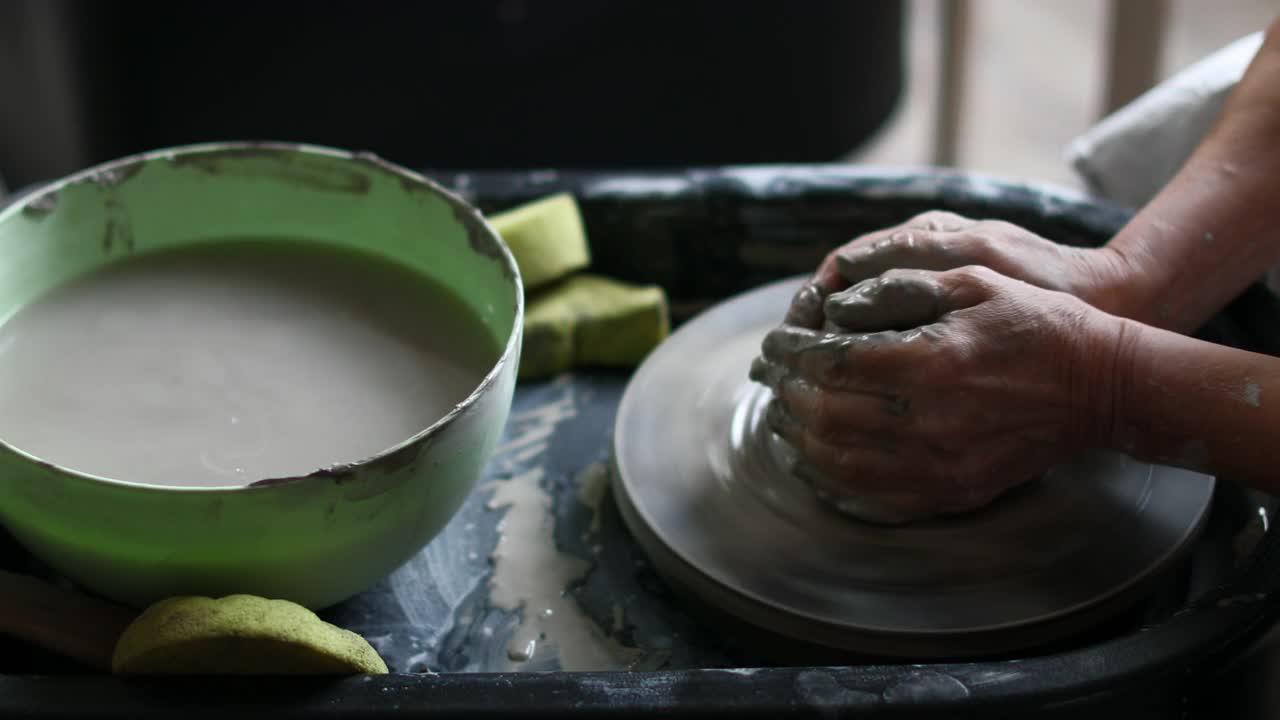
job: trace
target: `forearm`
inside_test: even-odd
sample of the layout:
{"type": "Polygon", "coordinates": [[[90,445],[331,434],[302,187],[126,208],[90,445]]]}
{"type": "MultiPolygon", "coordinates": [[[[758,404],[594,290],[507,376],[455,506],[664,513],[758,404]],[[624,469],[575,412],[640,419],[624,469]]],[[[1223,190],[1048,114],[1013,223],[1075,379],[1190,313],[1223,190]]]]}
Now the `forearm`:
{"type": "Polygon", "coordinates": [[[1179,332],[1193,331],[1280,259],[1280,207],[1275,203],[1280,182],[1280,33],[1273,29],[1226,105],[1216,125],[1174,178],[1105,248],[1120,269],[1113,284],[1094,303],[1110,312],[1179,332]]]}
{"type": "Polygon", "coordinates": [[[1280,478],[1268,450],[1280,446],[1280,359],[1204,342],[1179,334],[1126,321],[1115,370],[1114,404],[1110,410],[1111,446],[1143,460],[1193,469],[1231,478],[1268,492],[1280,492],[1280,478]]]}

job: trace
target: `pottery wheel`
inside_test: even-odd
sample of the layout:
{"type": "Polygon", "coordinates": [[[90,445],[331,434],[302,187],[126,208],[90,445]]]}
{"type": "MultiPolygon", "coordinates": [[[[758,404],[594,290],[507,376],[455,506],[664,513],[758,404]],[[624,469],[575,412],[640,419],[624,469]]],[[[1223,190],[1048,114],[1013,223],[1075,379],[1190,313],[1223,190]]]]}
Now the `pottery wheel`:
{"type": "Polygon", "coordinates": [[[1013,651],[1065,637],[1124,608],[1192,542],[1207,514],[1215,480],[1197,473],[1141,463],[1117,454],[1091,452],[1004,496],[987,508],[962,516],[899,527],[881,527],[846,518],[819,503],[804,484],[782,469],[780,443],[762,421],[770,391],[746,379],[763,336],[780,322],[800,279],[771,284],[728,300],[688,322],[648,357],[629,383],[619,409],[614,438],[614,495],[633,534],[671,584],[693,592],[711,605],[772,634],[852,652],[886,656],[951,657],[1013,651]]]}

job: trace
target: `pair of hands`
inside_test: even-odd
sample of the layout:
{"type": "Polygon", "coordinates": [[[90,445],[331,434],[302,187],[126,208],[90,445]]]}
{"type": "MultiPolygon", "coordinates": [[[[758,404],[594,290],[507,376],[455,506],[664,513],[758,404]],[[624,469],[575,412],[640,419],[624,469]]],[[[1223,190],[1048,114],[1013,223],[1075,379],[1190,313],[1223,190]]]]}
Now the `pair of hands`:
{"type": "Polygon", "coordinates": [[[784,324],[767,335],[751,376],[770,387],[775,395],[766,417],[773,430],[795,447],[801,460],[796,469],[820,494],[869,519],[891,522],[974,509],[1081,449],[1109,444],[1117,374],[1126,321],[1096,308],[1114,306],[1111,295],[1123,282],[1122,262],[1106,250],[1064,247],[1007,222],[971,220],[954,214],[931,211],[897,227],[860,237],[831,253],[793,301],[784,324]]]}

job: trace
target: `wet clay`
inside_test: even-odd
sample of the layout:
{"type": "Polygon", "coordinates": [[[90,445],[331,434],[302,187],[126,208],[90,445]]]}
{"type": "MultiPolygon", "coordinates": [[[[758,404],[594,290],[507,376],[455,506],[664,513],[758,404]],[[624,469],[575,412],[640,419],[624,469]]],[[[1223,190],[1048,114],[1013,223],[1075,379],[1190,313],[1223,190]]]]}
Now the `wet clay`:
{"type": "Polygon", "coordinates": [[[268,478],[302,475],[333,465],[361,460],[397,445],[430,426],[473,392],[500,354],[497,342],[468,308],[436,283],[371,255],[280,240],[245,239],[157,253],[116,263],[58,288],[21,309],[0,327],[0,439],[43,460],[94,475],[147,484],[193,486],[236,486],[268,478]]]}
{"type": "MultiPolygon", "coordinates": [[[[498,608],[520,613],[521,618],[507,645],[508,669],[556,668],[569,671],[632,669],[642,656],[638,649],[621,645],[609,632],[586,616],[568,588],[582,581],[591,570],[591,562],[560,550],[555,540],[554,499],[545,487],[545,467],[535,464],[528,469],[492,484],[488,508],[506,512],[498,527],[500,536],[490,558],[494,568],[489,583],[489,602],[498,608]]],[[[544,455],[555,426],[577,415],[576,398],[569,387],[558,398],[511,418],[512,435],[495,451],[497,465],[504,468],[519,463],[535,463],[544,455]]],[[[579,487],[599,502],[605,478],[585,469],[579,487]]],[[[620,605],[615,612],[614,625],[622,623],[620,605]]]]}
{"type": "Polygon", "coordinates": [[[828,296],[824,304],[824,315],[828,324],[825,329],[831,332],[875,332],[887,330],[908,330],[937,321],[943,313],[942,300],[944,294],[937,282],[923,276],[899,275],[863,281],[848,289],[828,296]]]}

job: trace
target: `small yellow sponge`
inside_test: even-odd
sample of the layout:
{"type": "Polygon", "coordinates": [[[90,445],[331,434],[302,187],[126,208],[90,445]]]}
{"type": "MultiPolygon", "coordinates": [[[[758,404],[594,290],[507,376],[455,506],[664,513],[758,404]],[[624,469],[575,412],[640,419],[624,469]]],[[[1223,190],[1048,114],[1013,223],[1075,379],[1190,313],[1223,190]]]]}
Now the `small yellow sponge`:
{"type": "Polygon", "coordinates": [[[551,195],[491,216],[488,220],[510,248],[519,267],[525,290],[534,290],[589,265],[590,257],[586,236],[578,206],[573,196],[567,193],[551,195]]]}
{"type": "Polygon", "coordinates": [[[168,598],[152,605],[128,626],[117,641],[112,661],[112,671],[123,674],[346,674],[389,672],[385,662],[360,635],[325,622],[308,609],[289,601],[272,600],[250,595],[232,595],[217,599],[194,596],[168,598]]]}
{"type": "Polygon", "coordinates": [[[591,274],[578,274],[530,296],[527,306],[519,376],[522,380],[543,377],[575,367],[630,367],[639,363],[669,332],[670,324],[668,304],[664,291],[659,286],[638,286],[591,274]]]}

